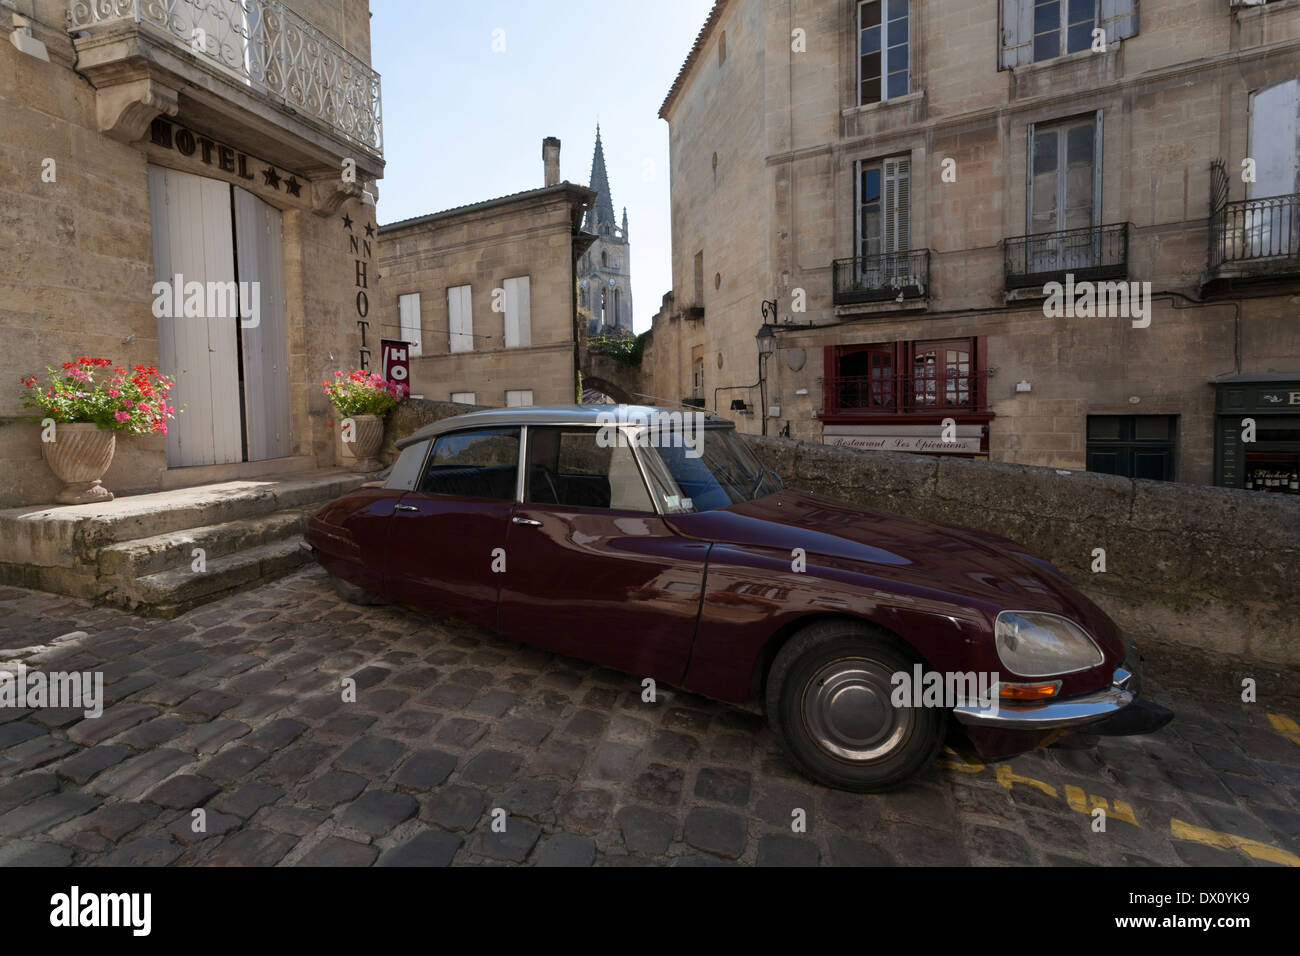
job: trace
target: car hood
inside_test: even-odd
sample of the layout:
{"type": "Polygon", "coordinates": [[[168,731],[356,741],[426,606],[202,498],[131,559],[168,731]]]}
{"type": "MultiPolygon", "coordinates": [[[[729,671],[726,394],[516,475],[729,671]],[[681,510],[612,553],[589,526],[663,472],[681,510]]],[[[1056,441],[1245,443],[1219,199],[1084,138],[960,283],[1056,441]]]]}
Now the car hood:
{"type": "Polygon", "coordinates": [[[889,581],[939,591],[984,604],[993,615],[1003,609],[1041,610],[1069,616],[1095,631],[1114,631],[1114,626],[1094,604],[1076,590],[1056,567],[1009,539],[961,527],[899,516],[812,493],[786,490],[754,500],[674,519],[680,530],[734,546],[789,551],[804,548],[810,573],[824,559],[882,583],[889,581]]]}

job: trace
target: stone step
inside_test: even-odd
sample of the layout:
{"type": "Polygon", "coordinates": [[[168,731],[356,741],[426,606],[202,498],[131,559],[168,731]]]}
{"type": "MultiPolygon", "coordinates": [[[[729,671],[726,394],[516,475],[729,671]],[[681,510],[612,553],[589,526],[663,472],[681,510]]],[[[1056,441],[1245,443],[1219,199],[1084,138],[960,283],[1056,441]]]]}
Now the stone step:
{"type": "Polygon", "coordinates": [[[0,511],[0,565],[76,569],[97,564],[97,552],[116,544],[230,522],[327,502],[359,486],[366,478],[353,472],[339,471],[308,475],[241,480],[121,498],[110,502],[71,506],[29,507],[0,511]]]}
{"type": "Polygon", "coordinates": [[[274,580],[312,560],[311,554],[303,547],[301,535],[291,537],[208,560],[205,572],[195,572],[187,565],[150,574],[126,583],[125,590],[106,595],[104,600],[140,614],[170,618],[197,606],[274,580]]]}
{"type": "Polygon", "coordinates": [[[319,507],[314,503],[308,507],[291,509],[228,522],[145,537],[102,548],[98,554],[100,578],[112,577],[124,580],[131,580],[167,570],[189,570],[195,561],[194,548],[202,548],[206,562],[211,563],[214,559],[300,535],[305,529],[308,517],[319,507]]]}

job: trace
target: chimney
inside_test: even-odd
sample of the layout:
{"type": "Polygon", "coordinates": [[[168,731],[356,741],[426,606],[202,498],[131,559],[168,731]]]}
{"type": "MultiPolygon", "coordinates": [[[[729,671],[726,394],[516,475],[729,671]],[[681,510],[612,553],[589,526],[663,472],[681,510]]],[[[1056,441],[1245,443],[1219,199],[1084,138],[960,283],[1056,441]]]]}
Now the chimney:
{"type": "Polygon", "coordinates": [[[543,140],[544,185],[549,187],[560,183],[560,155],[561,141],[555,137],[548,137],[543,140]]]}

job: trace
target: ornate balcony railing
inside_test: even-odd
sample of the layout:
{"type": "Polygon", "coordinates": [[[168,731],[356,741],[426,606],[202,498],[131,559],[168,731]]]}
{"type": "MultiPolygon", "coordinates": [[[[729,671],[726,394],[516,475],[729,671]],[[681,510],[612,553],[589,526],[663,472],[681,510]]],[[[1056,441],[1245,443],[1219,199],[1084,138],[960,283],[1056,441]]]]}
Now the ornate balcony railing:
{"type": "Polygon", "coordinates": [[[1005,289],[1041,287],[1050,281],[1062,281],[1067,273],[1074,275],[1076,280],[1109,280],[1126,278],[1128,274],[1128,222],[1100,226],[1033,234],[1004,240],[1005,289]]]}
{"type": "Polygon", "coordinates": [[[1271,272],[1280,269],[1288,271],[1300,266],[1300,195],[1293,194],[1239,201],[1224,202],[1210,217],[1210,268],[1216,272],[1226,265],[1242,266],[1251,271],[1271,272]]]}
{"type": "Polygon", "coordinates": [[[828,416],[877,414],[884,415],[936,413],[947,411],[983,412],[987,410],[987,374],[972,371],[938,370],[936,374],[895,375],[882,372],[874,376],[835,376],[824,379],[824,414],[828,416]]]}
{"type": "Polygon", "coordinates": [[[383,152],[380,79],[365,63],[278,0],[71,0],[68,14],[69,32],[76,33],[98,26],[132,22],[167,35],[174,44],[189,51],[270,100],[324,123],[346,140],[378,156],[383,152]]]}
{"type": "Polygon", "coordinates": [[[925,298],[929,284],[930,250],[923,249],[902,252],[835,260],[833,264],[833,303],[840,305],[925,298]]]}

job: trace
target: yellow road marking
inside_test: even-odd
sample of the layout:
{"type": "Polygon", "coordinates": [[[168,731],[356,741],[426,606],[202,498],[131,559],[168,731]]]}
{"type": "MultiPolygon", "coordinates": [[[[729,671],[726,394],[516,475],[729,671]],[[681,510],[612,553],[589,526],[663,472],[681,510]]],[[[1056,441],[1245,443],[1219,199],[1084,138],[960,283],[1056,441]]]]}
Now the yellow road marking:
{"type": "Polygon", "coordinates": [[[1300,867],[1300,857],[1274,846],[1235,835],[1203,828],[1172,818],[1170,824],[1172,837],[1226,849],[1235,848],[1240,849],[1253,858],[1292,867],[1300,867]]]}
{"type": "Polygon", "coordinates": [[[1113,810],[1106,798],[1091,794],[1087,794],[1078,786],[1068,784],[1064,787],[1067,805],[1075,812],[1090,816],[1093,810],[1100,808],[1110,817],[1138,826],[1132,807],[1126,802],[1115,799],[1113,810]]]}
{"type": "Polygon", "coordinates": [[[1275,731],[1288,738],[1294,743],[1300,744],[1300,726],[1295,720],[1283,715],[1268,713],[1267,717],[1275,731]]]}
{"type": "Polygon", "coordinates": [[[955,752],[949,751],[938,759],[937,763],[941,768],[968,773],[979,773],[985,769],[985,765],[977,760],[968,760],[955,752]]]}
{"type": "Polygon", "coordinates": [[[1020,783],[1037,788],[1045,794],[1054,798],[1058,796],[1056,789],[1045,782],[1032,778],[1020,776],[1014,773],[1008,765],[1002,764],[996,769],[996,778],[999,784],[1010,790],[1015,783],[1020,783]]]}

